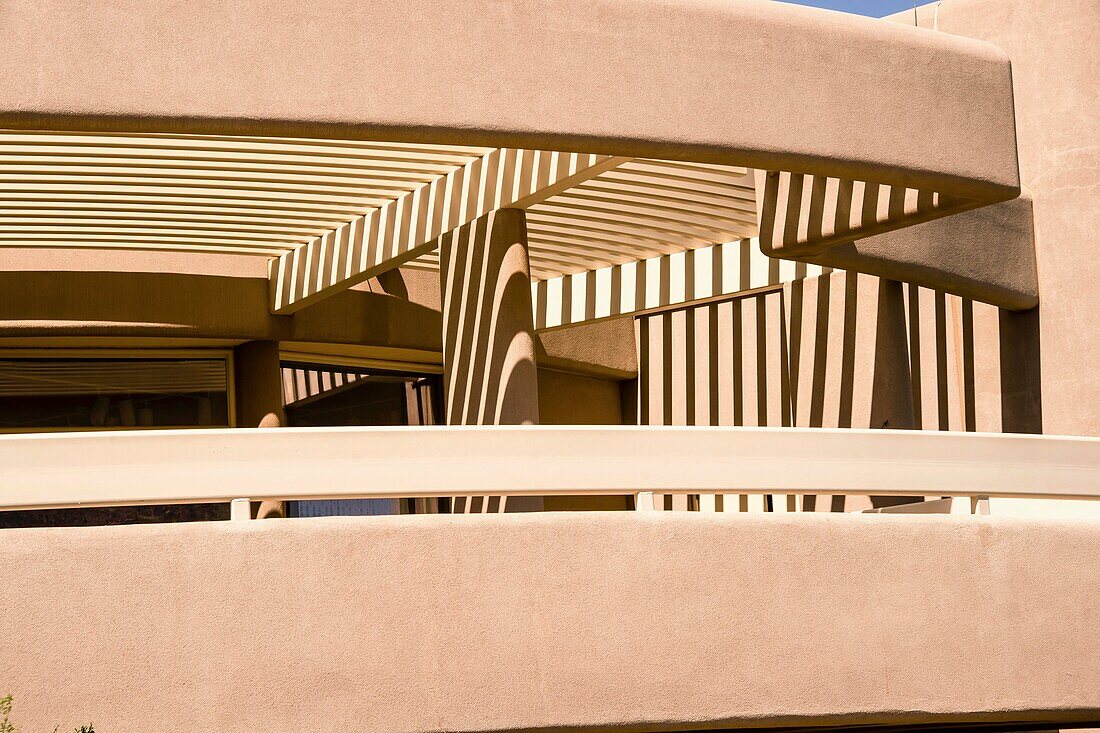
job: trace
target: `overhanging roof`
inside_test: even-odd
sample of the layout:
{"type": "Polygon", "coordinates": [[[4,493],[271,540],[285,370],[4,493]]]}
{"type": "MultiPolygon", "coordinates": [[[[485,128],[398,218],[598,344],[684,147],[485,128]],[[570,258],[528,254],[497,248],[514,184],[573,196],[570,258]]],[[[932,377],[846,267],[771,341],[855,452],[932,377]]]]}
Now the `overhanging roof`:
{"type": "MultiPolygon", "coordinates": [[[[0,17],[0,41],[9,50],[0,61],[0,125],[23,130],[173,132],[172,136],[145,135],[148,145],[205,134],[237,144],[271,142],[360,150],[362,158],[346,177],[326,161],[315,168],[274,170],[253,159],[233,173],[193,168],[194,160],[135,182],[132,169],[95,171],[71,194],[49,176],[78,178],[76,161],[60,172],[13,170],[12,191],[104,201],[121,183],[129,197],[155,195],[161,205],[201,190],[208,203],[232,201],[250,213],[206,211],[196,219],[95,216],[85,209],[65,223],[13,221],[8,243],[66,241],[82,246],[151,246],[278,254],[270,268],[271,311],[286,314],[409,260],[430,267],[434,239],[497,207],[528,209],[535,278],[599,279],[599,273],[656,255],[671,257],[751,233],[756,220],[740,215],[749,171],[755,169],[763,254],[821,264],[824,251],[857,239],[1015,197],[1019,191],[1010,67],[1006,54],[989,44],[889,23],[753,0],[717,4],[653,2],[591,4],[586,0],[557,0],[552,3],[367,3],[240,0],[229,15],[222,0],[201,0],[148,12],[99,3],[72,6],[61,0],[11,0],[0,17]],[[386,146],[426,153],[428,168],[403,159],[396,168],[383,166],[386,146]],[[689,181],[695,195],[686,203],[652,178],[689,181]],[[252,216],[278,202],[287,215],[252,216]],[[708,200],[707,187],[726,190],[708,200]]],[[[680,289],[693,292],[687,268],[680,289]]],[[[59,210],[76,213],[72,199],[59,210]]]]}

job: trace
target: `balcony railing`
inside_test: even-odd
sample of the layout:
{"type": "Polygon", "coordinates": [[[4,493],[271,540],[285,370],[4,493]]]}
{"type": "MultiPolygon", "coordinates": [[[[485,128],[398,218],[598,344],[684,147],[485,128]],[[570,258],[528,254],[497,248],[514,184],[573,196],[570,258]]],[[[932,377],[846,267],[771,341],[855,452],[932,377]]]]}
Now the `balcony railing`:
{"type": "Polygon", "coordinates": [[[804,494],[961,497],[1024,497],[1100,499],[1100,438],[878,430],[702,427],[356,427],[29,434],[0,436],[0,509],[26,509],[273,499],[319,499],[505,495],[640,495],[639,508],[647,507],[647,494],[804,494]]]}

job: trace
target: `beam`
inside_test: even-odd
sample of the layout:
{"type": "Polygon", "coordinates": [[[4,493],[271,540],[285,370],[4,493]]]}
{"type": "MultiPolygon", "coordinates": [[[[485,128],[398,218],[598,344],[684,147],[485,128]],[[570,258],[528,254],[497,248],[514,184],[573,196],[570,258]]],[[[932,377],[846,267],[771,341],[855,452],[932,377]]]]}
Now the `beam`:
{"type": "MultiPolygon", "coordinates": [[[[902,281],[1010,310],[1022,311],[1034,308],[1039,302],[1032,206],[1031,198],[1025,194],[1013,200],[982,207],[929,221],[916,222],[844,243],[836,243],[796,257],[799,261],[902,281]]],[[[780,246],[779,256],[792,256],[789,249],[780,246]]]]}
{"type": "Polygon", "coordinates": [[[764,254],[757,239],[752,238],[571,274],[531,283],[536,330],[549,330],[595,320],[635,315],[674,306],[696,304],[732,295],[780,285],[786,282],[821,274],[825,269],[817,265],[772,258],[764,254]]]}
{"type": "Polygon", "coordinates": [[[506,148],[496,149],[301,246],[269,262],[269,305],[272,313],[285,316],[437,248],[441,237],[491,211],[504,208],[525,208],[629,160],[625,158],[601,155],[506,148]]]}

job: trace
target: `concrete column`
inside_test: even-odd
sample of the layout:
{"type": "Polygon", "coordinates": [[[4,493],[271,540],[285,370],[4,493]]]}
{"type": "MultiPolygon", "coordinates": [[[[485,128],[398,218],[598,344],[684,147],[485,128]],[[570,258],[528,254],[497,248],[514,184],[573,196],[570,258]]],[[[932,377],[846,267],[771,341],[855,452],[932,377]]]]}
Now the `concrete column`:
{"type": "Polygon", "coordinates": [[[917,427],[914,411],[907,324],[902,283],[881,278],[878,284],[878,294],[873,377],[869,425],[860,427],[900,429],[913,429],[917,427]]]}
{"type": "Polygon", "coordinates": [[[1040,340],[1040,308],[1024,312],[1012,312],[1003,309],[999,310],[999,326],[1000,404],[1003,432],[1012,432],[1041,434],[1043,430],[1042,383],[1040,340]]]}
{"type": "MultiPolygon", "coordinates": [[[[272,428],[286,425],[283,397],[278,341],[250,341],[234,348],[235,397],[236,424],[240,427],[255,427],[272,428]]],[[[252,502],[252,513],[257,518],[286,517],[285,502],[279,501],[252,502]]]]}
{"type": "MultiPolygon", "coordinates": [[[[523,210],[503,209],[486,215],[444,237],[440,249],[440,268],[443,322],[444,404],[446,423],[454,425],[531,425],[539,423],[537,375],[525,216],[523,210]]],[[[456,511],[529,511],[542,509],[542,498],[512,498],[508,500],[485,499],[469,501],[456,500],[456,511]]]]}
{"type": "MultiPolygon", "coordinates": [[[[909,356],[909,347],[903,287],[900,282],[880,278],[878,282],[877,313],[873,360],[873,379],[870,400],[870,414],[868,428],[917,429],[909,356]]],[[[884,508],[919,503],[926,499],[922,496],[871,496],[870,501],[873,508],[884,508]]]]}

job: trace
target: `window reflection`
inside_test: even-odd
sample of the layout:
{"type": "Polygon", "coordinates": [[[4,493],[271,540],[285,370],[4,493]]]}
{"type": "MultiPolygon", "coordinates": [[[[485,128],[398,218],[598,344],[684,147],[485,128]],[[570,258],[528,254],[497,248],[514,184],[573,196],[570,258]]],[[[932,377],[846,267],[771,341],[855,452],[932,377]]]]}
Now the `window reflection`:
{"type": "Polygon", "coordinates": [[[0,430],[108,429],[190,427],[226,427],[230,425],[226,359],[193,359],[91,358],[85,359],[0,359],[0,430]]]}

